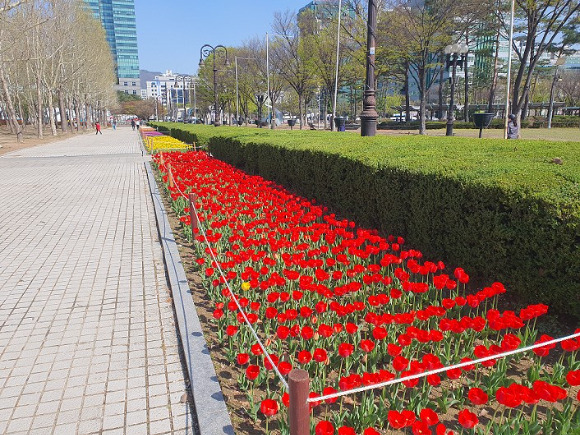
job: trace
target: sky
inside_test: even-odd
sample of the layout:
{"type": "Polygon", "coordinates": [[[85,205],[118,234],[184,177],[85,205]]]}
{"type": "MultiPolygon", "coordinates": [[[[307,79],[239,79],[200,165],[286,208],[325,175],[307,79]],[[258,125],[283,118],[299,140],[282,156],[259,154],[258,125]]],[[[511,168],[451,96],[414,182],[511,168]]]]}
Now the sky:
{"type": "Polygon", "coordinates": [[[140,69],[163,72],[170,69],[175,73],[192,74],[197,72],[200,48],[203,44],[231,46],[240,46],[243,42],[259,36],[265,38],[266,32],[271,32],[274,12],[295,11],[308,4],[311,0],[250,0],[244,1],[228,0],[135,0],[140,69]]]}

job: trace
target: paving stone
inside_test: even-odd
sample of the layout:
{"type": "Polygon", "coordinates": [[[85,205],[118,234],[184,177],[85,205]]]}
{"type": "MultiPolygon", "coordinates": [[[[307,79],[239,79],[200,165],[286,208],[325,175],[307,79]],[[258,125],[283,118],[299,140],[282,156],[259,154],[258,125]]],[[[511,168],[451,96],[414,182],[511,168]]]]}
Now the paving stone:
{"type": "Polygon", "coordinates": [[[148,394],[154,393],[154,405],[171,402],[171,385],[184,384],[171,305],[166,303],[167,290],[162,251],[159,243],[153,204],[137,132],[119,127],[115,132],[106,129],[100,137],[86,134],[0,156],[0,203],[12,205],[0,208],[0,370],[0,433],[111,433],[144,434],[171,433],[174,425],[165,406],[148,409],[148,394]],[[151,416],[155,416],[155,425],[147,432],[151,416]]]}

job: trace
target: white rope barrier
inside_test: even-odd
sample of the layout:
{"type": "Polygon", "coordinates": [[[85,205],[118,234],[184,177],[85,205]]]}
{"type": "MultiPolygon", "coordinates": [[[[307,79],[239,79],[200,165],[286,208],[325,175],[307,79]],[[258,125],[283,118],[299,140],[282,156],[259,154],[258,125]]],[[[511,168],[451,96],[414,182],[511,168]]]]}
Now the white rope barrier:
{"type": "Polygon", "coordinates": [[[457,364],[412,375],[362,387],[360,387],[331,394],[320,396],[313,398],[308,398],[306,402],[317,402],[325,400],[337,398],[343,396],[380,388],[391,385],[417,379],[439,373],[480,363],[505,357],[511,355],[529,351],[535,349],[545,347],[557,343],[578,337],[580,337],[580,333],[576,333],[571,335],[539,343],[522,348],[481,358],[476,360],[472,360],[457,364]]]}
{"type": "MultiPolygon", "coordinates": [[[[257,334],[235,294],[231,288],[228,281],[225,276],[217,258],[214,254],[213,250],[206,236],[206,232],[202,225],[197,211],[192,203],[194,213],[197,220],[199,229],[209,250],[210,254],[216,265],[217,269],[229,291],[232,298],[257,342],[264,353],[264,355],[271,365],[283,385],[288,392],[289,389],[288,384],[271,357],[271,356],[257,334]]],[[[167,168],[170,175],[174,180],[174,184],[183,197],[187,200],[189,199],[179,187],[177,181],[173,176],[171,169],[168,165],[167,168]]]]}

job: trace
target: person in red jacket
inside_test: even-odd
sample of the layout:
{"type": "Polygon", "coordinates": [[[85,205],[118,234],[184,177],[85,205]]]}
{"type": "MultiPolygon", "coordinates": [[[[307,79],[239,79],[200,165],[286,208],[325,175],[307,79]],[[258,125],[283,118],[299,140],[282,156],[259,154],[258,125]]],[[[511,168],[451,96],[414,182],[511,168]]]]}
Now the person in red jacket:
{"type": "Polygon", "coordinates": [[[100,123],[98,122],[95,123],[96,133],[94,134],[102,134],[101,129],[100,123]]]}

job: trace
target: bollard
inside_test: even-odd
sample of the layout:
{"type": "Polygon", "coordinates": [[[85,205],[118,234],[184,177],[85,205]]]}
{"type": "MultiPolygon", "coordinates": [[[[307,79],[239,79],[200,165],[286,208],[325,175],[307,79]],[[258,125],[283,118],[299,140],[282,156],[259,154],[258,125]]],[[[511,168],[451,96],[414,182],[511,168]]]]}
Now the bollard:
{"type": "Polygon", "coordinates": [[[309,377],[307,371],[300,369],[293,369],[289,374],[289,396],[290,400],[288,413],[289,421],[290,435],[308,435],[310,432],[310,416],[309,405],[307,401],[309,393],[309,377]]]}
{"type": "Polygon", "coordinates": [[[194,193],[189,193],[189,200],[190,216],[192,232],[195,236],[195,231],[198,227],[198,223],[197,218],[194,207],[197,199],[197,195],[194,193]]]}

